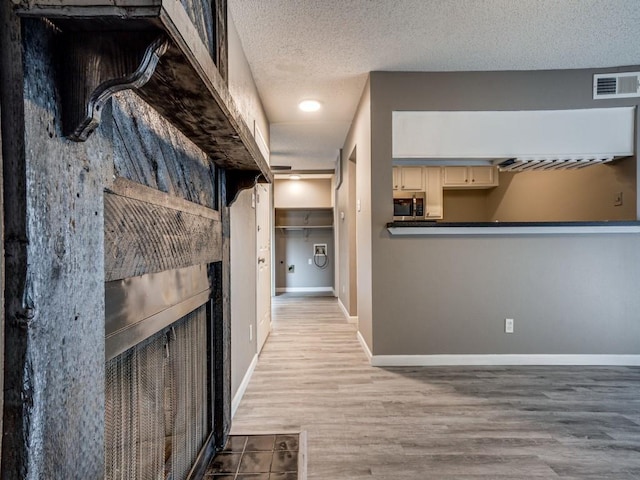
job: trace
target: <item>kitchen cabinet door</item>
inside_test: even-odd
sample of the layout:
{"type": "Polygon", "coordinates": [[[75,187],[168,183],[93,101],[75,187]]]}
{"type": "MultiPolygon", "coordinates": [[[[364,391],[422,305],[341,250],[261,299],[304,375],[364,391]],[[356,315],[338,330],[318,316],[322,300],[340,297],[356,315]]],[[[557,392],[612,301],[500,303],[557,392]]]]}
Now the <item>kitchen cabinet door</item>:
{"type": "Polygon", "coordinates": [[[440,167],[424,167],[424,176],[426,188],[426,192],[425,219],[441,219],[443,216],[443,202],[442,179],[442,171],[440,167]]]}
{"type": "Polygon", "coordinates": [[[423,167],[409,167],[395,166],[393,169],[393,190],[418,191],[424,191],[423,167]]]}
{"type": "Polygon", "coordinates": [[[400,169],[401,182],[400,189],[407,191],[424,191],[423,167],[399,167],[400,169]]]}
{"type": "Polygon", "coordinates": [[[497,177],[498,173],[495,167],[482,166],[484,167],[469,167],[469,173],[470,181],[473,186],[498,186],[497,177]]]}
{"type": "Polygon", "coordinates": [[[498,173],[496,167],[486,166],[476,166],[472,167],[460,166],[448,166],[443,168],[443,188],[490,188],[498,185],[498,173]]]}
{"type": "Polygon", "coordinates": [[[469,181],[468,172],[468,167],[462,166],[445,166],[443,169],[443,187],[464,187],[468,185],[469,181]]]}

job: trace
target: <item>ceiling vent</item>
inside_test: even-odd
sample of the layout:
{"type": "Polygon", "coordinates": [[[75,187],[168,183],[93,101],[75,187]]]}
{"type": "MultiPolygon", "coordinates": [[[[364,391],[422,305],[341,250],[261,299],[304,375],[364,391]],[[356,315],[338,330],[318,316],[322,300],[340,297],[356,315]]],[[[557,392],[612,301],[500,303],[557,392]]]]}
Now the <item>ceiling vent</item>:
{"type": "Polygon", "coordinates": [[[640,97],[640,72],[623,72],[625,73],[605,74],[595,74],[593,82],[593,99],[599,99],[624,98],[636,97],[640,97]]]}

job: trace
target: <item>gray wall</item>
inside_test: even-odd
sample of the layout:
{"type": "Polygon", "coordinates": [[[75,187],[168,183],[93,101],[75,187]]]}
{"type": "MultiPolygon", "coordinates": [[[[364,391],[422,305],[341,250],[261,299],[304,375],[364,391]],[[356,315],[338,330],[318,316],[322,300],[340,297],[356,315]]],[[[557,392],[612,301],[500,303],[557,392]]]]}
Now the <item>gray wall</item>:
{"type": "MultiPolygon", "coordinates": [[[[371,223],[372,217],[372,174],[371,170],[372,138],[371,85],[368,79],[361,97],[350,129],[342,149],[342,163],[347,166],[349,157],[355,148],[356,152],[355,170],[350,166],[348,172],[349,176],[353,175],[356,181],[350,180],[347,188],[343,181],[339,194],[349,196],[350,209],[353,221],[349,227],[349,237],[353,238],[353,223],[355,223],[356,261],[355,261],[357,289],[358,330],[366,343],[371,347],[373,340],[373,328],[372,321],[373,317],[372,290],[373,275],[371,259],[372,251],[372,238],[374,234],[371,223]],[[357,207],[353,207],[354,199],[357,207]]],[[[349,245],[340,245],[340,249],[348,249],[349,245]]],[[[351,259],[348,266],[351,270],[354,266],[351,259]]],[[[353,277],[353,273],[350,269],[350,282],[353,277]]],[[[390,177],[388,185],[392,185],[390,177]]]]}
{"type": "MultiPolygon", "coordinates": [[[[256,221],[255,210],[251,205],[252,190],[242,192],[231,208],[231,335],[232,343],[231,354],[232,396],[235,396],[256,353],[256,283],[257,279],[256,264],[256,221]],[[249,339],[249,325],[253,329],[253,339],[249,339]]],[[[269,141],[269,125],[238,35],[231,13],[228,12],[229,90],[233,98],[250,130],[254,132],[254,124],[259,129],[268,145],[269,141]]]]}
{"type": "Polygon", "coordinates": [[[232,395],[235,395],[256,353],[256,320],[257,316],[256,307],[256,241],[255,228],[256,222],[255,209],[251,207],[252,189],[241,192],[230,210],[231,238],[230,252],[231,258],[231,317],[232,321],[231,352],[232,395]],[[253,338],[250,338],[250,327],[253,331],[253,338]]]}
{"type": "Polygon", "coordinates": [[[333,229],[322,229],[288,230],[276,228],[275,241],[275,251],[276,291],[285,288],[315,288],[324,287],[333,290],[335,254],[333,229]],[[313,245],[317,243],[326,243],[328,247],[328,264],[323,270],[313,263],[313,245]],[[295,273],[288,273],[287,265],[295,265],[295,273]],[[312,260],[311,266],[308,260],[312,260]]]}
{"type": "Polygon", "coordinates": [[[340,161],[342,180],[340,187],[336,191],[336,221],[336,239],[338,246],[338,260],[337,265],[338,273],[336,283],[336,294],[350,317],[357,317],[357,263],[356,230],[357,221],[356,210],[356,175],[357,149],[354,148],[351,152],[341,152],[342,157],[340,161]]]}
{"type": "Polygon", "coordinates": [[[371,210],[363,213],[370,216],[371,256],[359,256],[359,282],[372,281],[372,308],[369,313],[359,308],[359,321],[372,323],[372,349],[374,354],[509,353],[597,353],[628,354],[640,352],[640,324],[636,321],[640,303],[637,287],[640,276],[640,235],[565,235],[545,236],[405,238],[391,237],[384,226],[392,216],[391,115],[392,110],[499,110],[562,109],[638,105],[638,99],[592,101],[592,70],[569,71],[428,73],[399,73],[373,72],[370,77],[371,93],[371,133],[370,190],[371,210]],[[507,316],[515,318],[515,335],[504,335],[502,323],[507,316]],[[362,277],[367,271],[366,263],[370,264],[370,279],[362,277]]]}
{"type": "MultiPolygon", "coordinates": [[[[355,314],[353,307],[347,307],[347,303],[352,304],[355,297],[357,304],[358,328],[362,337],[368,345],[372,346],[372,236],[376,234],[372,229],[372,183],[371,170],[372,122],[370,82],[367,81],[342,151],[342,167],[343,181],[338,193],[338,203],[348,202],[349,206],[344,215],[349,215],[349,222],[345,225],[342,221],[337,222],[337,235],[341,248],[339,257],[341,262],[348,262],[349,268],[348,279],[341,275],[339,282],[347,282],[352,293],[347,297],[339,288],[341,301],[350,311],[351,316],[355,314]],[[356,165],[350,165],[349,160],[354,149],[356,153],[356,165]],[[359,210],[354,206],[359,202],[359,210]],[[353,243],[355,237],[355,249],[353,243]]],[[[388,179],[388,188],[391,192],[391,178],[388,179]]],[[[391,205],[391,196],[388,203],[391,205]]]]}

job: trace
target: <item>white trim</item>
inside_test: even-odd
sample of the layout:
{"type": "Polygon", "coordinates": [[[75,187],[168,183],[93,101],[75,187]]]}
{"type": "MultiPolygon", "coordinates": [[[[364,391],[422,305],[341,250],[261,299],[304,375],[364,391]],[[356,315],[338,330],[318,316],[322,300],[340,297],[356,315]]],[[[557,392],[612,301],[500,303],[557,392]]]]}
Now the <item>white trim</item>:
{"type": "Polygon", "coordinates": [[[357,333],[357,338],[369,362],[372,362],[373,357],[371,351],[368,346],[365,340],[361,334],[359,330],[357,333]]]}
{"type": "Polygon", "coordinates": [[[510,366],[533,365],[584,366],[640,366],[640,355],[577,354],[534,354],[530,355],[522,354],[474,354],[448,355],[376,355],[371,358],[371,365],[380,367],[411,366],[510,366]]]}
{"type": "Polygon", "coordinates": [[[335,297],[333,287],[278,287],[276,289],[276,293],[307,293],[322,292],[333,293],[335,297]]]}
{"type": "Polygon", "coordinates": [[[231,408],[231,417],[233,418],[240,404],[246,390],[248,386],[253,373],[256,367],[258,360],[258,354],[255,354],[251,363],[248,368],[240,385],[236,393],[233,398],[231,408]]]}
{"type": "Polygon", "coordinates": [[[353,324],[357,324],[358,322],[358,317],[356,316],[350,316],[349,313],[339,297],[338,298],[338,304],[340,308],[348,323],[353,324]]]}
{"type": "Polygon", "coordinates": [[[569,225],[547,226],[497,226],[493,227],[477,226],[443,227],[434,226],[387,227],[387,229],[391,235],[396,236],[419,235],[491,235],[495,236],[508,235],[543,235],[560,234],[564,235],[583,234],[635,234],[640,233],[640,225],[607,225],[604,221],[602,225],[595,225],[573,226],[569,225]]]}

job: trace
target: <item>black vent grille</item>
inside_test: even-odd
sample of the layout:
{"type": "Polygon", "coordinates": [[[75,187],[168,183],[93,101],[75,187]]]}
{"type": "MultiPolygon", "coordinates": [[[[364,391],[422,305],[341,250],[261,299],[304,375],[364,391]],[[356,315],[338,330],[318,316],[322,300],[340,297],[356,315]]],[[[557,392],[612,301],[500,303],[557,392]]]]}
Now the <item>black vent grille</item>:
{"type": "Polygon", "coordinates": [[[616,94],[617,84],[617,77],[604,77],[597,79],[597,95],[612,95],[616,94]]]}

